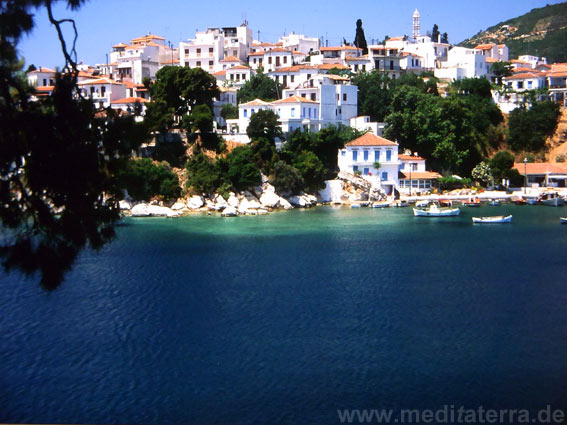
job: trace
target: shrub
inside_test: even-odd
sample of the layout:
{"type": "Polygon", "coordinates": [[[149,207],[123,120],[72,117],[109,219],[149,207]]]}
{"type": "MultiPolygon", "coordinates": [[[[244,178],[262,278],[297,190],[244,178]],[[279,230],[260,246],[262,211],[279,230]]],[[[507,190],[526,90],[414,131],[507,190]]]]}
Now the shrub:
{"type": "Polygon", "coordinates": [[[228,168],[227,173],[228,178],[233,186],[237,190],[244,190],[261,183],[261,176],[260,171],[257,167],[252,149],[248,146],[239,146],[232,151],[227,157],[227,164],[228,168]]]}
{"type": "Polygon", "coordinates": [[[139,201],[147,201],[154,197],[159,197],[165,200],[179,198],[181,191],[177,175],[173,173],[167,162],[156,164],[149,158],[130,160],[119,175],[119,177],[122,187],[127,190],[132,198],[139,201]]]}
{"type": "Polygon", "coordinates": [[[274,164],[272,177],[271,178],[271,182],[279,193],[290,193],[294,195],[298,194],[303,189],[304,181],[299,171],[294,167],[282,161],[279,161],[274,164]]]}

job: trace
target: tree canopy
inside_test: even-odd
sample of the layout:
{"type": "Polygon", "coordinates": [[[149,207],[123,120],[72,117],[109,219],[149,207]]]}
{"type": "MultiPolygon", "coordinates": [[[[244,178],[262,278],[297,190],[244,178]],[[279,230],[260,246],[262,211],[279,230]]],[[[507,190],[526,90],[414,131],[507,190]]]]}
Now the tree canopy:
{"type": "MultiPolygon", "coordinates": [[[[43,287],[53,289],[59,284],[81,250],[88,246],[97,249],[114,237],[114,225],[119,218],[118,201],[121,195],[118,173],[123,167],[131,153],[146,137],[143,127],[137,124],[133,117],[119,117],[113,110],[97,111],[92,101],[78,96],[76,58],[74,42],[69,51],[61,27],[65,21],[54,18],[52,6],[56,1],[42,0],[21,0],[1,3],[0,12],[0,27],[2,33],[0,71],[0,190],[1,199],[0,216],[5,235],[0,244],[0,255],[7,270],[18,269],[27,274],[40,273],[43,287]],[[48,16],[60,39],[67,74],[57,76],[53,95],[35,102],[30,99],[35,89],[28,86],[21,71],[22,63],[17,56],[17,45],[22,36],[33,29],[34,23],[33,16],[36,8],[46,8],[48,16]]],[[[80,7],[84,0],[68,0],[63,2],[72,9],[80,7]]]]}
{"type": "Polygon", "coordinates": [[[253,76],[238,90],[237,94],[238,102],[241,103],[245,103],[256,99],[260,99],[264,101],[273,101],[278,99],[281,97],[283,86],[268,76],[260,72],[253,76]]]}

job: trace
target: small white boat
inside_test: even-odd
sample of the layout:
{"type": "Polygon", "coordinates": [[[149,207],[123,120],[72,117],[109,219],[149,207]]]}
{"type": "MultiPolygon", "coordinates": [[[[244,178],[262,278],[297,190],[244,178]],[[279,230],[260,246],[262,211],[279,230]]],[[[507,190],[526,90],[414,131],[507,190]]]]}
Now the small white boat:
{"type": "Polygon", "coordinates": [[[509,216],[498,216],[476,217],[472,217],[472,222],[475,223],[484,223],[488,224],[501,223],[508,223],[512,221],[512,215],[507,215],[509,216]]]}
{"type": "Polygon", "coordinates": [[[560,217],[560,222],[563,224],[567,224],[567,217],[560,217]]]}
{"type": "Polygon", "coordinates": [[[430,202],[429,200],[418,200],[420,201],[416,201],[415,206],[418,208],[423,208],[428,206],[430,202]]]}
{"type": "Polygon", "coordinates": [[[429,217],[440,217],[457,216],[461,213],[459,208],[441,208],[434,204],[427,208],[421,209],[413,208],[414,216],[429,217]]]}
{"type": "Polygon", "coordinates": [[[488,205],[493,206],[500,206],[501,204],[501,202],[499,200],[495,199],[491,199],[488,203],[488,205]]]}
{"type": "Polygon", "coordinates": [[[526,198],[526,203],[529,205],[537,205],[539,202],[537,198],[526,198]]]}
{"type": "Polygon", "coordinates": [[[353,204],[349,207],[354,208],[360,208],[360,204],[353,204]]]}
{"type": "Polygon", "coordinates": [[[407,202],[399,200],[397,200],[390,204],[390,207],[407,207],[410,205],[407,202]]]}
{"type": "Polygon", "coordinates": [[[372,208],[388,208],[390,205],[390,201],[386,201],[384,202],[376,202],[372,204],[372,208]]]}

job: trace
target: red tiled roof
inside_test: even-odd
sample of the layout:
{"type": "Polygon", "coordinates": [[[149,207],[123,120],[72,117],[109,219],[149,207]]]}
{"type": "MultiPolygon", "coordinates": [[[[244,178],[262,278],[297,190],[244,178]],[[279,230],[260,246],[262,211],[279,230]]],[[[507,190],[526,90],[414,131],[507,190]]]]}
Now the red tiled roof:
{"type": "Polygon", "coordinates": [[[139,102],[140,103],[145,103],[149,102],[149,100],[144,98],[136,97],[127,97],[129,98],[125,98],[110,102],[113,104],[127,104],[139,102]]]}
{"type": "Polygon", "coordinates": [[[123,43],[118,43],[118,44],[111,46],[114,48],[124,48],[129,46],[123,43]]]}
{"type": "Polygon", "coordinates": [[[260,99],[255,99],[246,103],[241,104],[240,106],[263,106],[271,104],[268,102],[266,102],[260,99]]]}
{"type": "Polygon", "coordinates": [[[51,69],[41,67],[33,71],[29,72],[30,74],[35,73],[53,73],[57,72],[51,69]]]}
{"type": "Polygon", "coordinates": [[[399,154],[398,157],[400,160],[404,160],[408,161],[413,160],[424,161],[425,159],[421,157],[412,155],[409,155],[399,154]]]}
{"type": "Polygon", "coordinates": [[[289,103],[320,103],[309,99],[297,96],[292,96],[287,98],[279,100],[273,102],[274,104],[289,103]]]}
{"type": "Polygon", "coordinates": [[[484,44],[478,45],[474,48],[477,50],[489,50],[496,46],[494,43],[489,43],[491,44],[484,44]]]}
{"type": "Polygon", "coordinates": [[[281,53],[292,53],[292,51],[288,49],[286,49],[279,47],[275,47],[277,48],[273,48],[266,51],[266,53],[272,52],[281,53]]]}
{"type": "Polygon", "coordinates": [[[543,76],[539,73],[533,72],[527,72],[523,73],[520,73],[507,77],[504,78],[504,80],[511,80],[524,79],[528,79],[541,77],[543,76]]]}
{"type": "Polygon", "coordinates": [[[211,74],[214,76],[222,76],[226,75],[226,70],[222,70],[220,71],[218,71],[211,74]]]}
{"type": "Polygon", "coordinates": [[[349,50],[363,50],[353,46],[338,46],[334,47],[322,47],[321,46],[320,51],[330,51],[349,50]]]}
{"type": "Polygon", "coordinates": [[[240,62],[240,59],[234,56],[229,56],[225,58],[220,60],[219,62],[240,62]]]}
{"type": "MultiPolygon", "coordinates": [[[[413,171],[411,173],[411,180],[424,180],[437,179],[442,177],[442,175],[436,172],[427,171],[423,172],[413,171]]],[[[410,173],[405,171],[401,171],[401,172],[404,177],[402,180],[405,180],[410,178],[410,173]]]]}
{"type": "Polygon", "coordinates": [[[96,78],[98,79],[89,80],[77,83],[79,84],[77,85],[89,85],[102,84],[106,84],[121,85],[122,84],[108,78],[96,78]]]}
{"type": "Polygon", "coordinates": [[[39,92],[48,92],[53,91],[55,87],[53,86],[37,86],[39,87],[35,87],[35,90],[39,92]]]}
{"type": "Polygon", "coordinates": [[[265,52],[263,51],[259,51],[251,53],[250,52],[249,56],[263,56],[265,52]]]}
{"type": "Polygon", "coordinates": [[[381,137],[377,136],[372,133],[366,133],[366,134],[346,144],[346,146],[397,146],[397,143],[391,141],[381,137]]]}
{"type": "Polygon", "coordinates": [[[524,171],[525,169],[528,175],[534,175],[557,174],[567,174],[567,164],[563,163],[526,163],[528,164],[520,163],[515,163],[513,168],[517,169],[520,174],[524,175],[524,171]]]}
{"type": "Polygon", "coordinates": [[[250,70],[250,67],[243,65],[239,65],[231,68],[227,69],[227,71],[236,70],[250,70]]]}

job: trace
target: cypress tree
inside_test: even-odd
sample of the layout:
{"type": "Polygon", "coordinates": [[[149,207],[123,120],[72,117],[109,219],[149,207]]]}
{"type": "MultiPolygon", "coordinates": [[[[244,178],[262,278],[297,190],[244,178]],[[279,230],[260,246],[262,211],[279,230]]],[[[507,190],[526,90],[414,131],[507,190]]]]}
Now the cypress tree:
{"type": "Polygon", "coordinates": [[[364,31],[362,27],[362,20],[358,19],[356,23],[356,32],[354,41],[354,45],[358,48],[362,49],[363,56],[364,54],[365,56],[368,52],[368,48],[367,43],[365,37],[364,31]]]}

